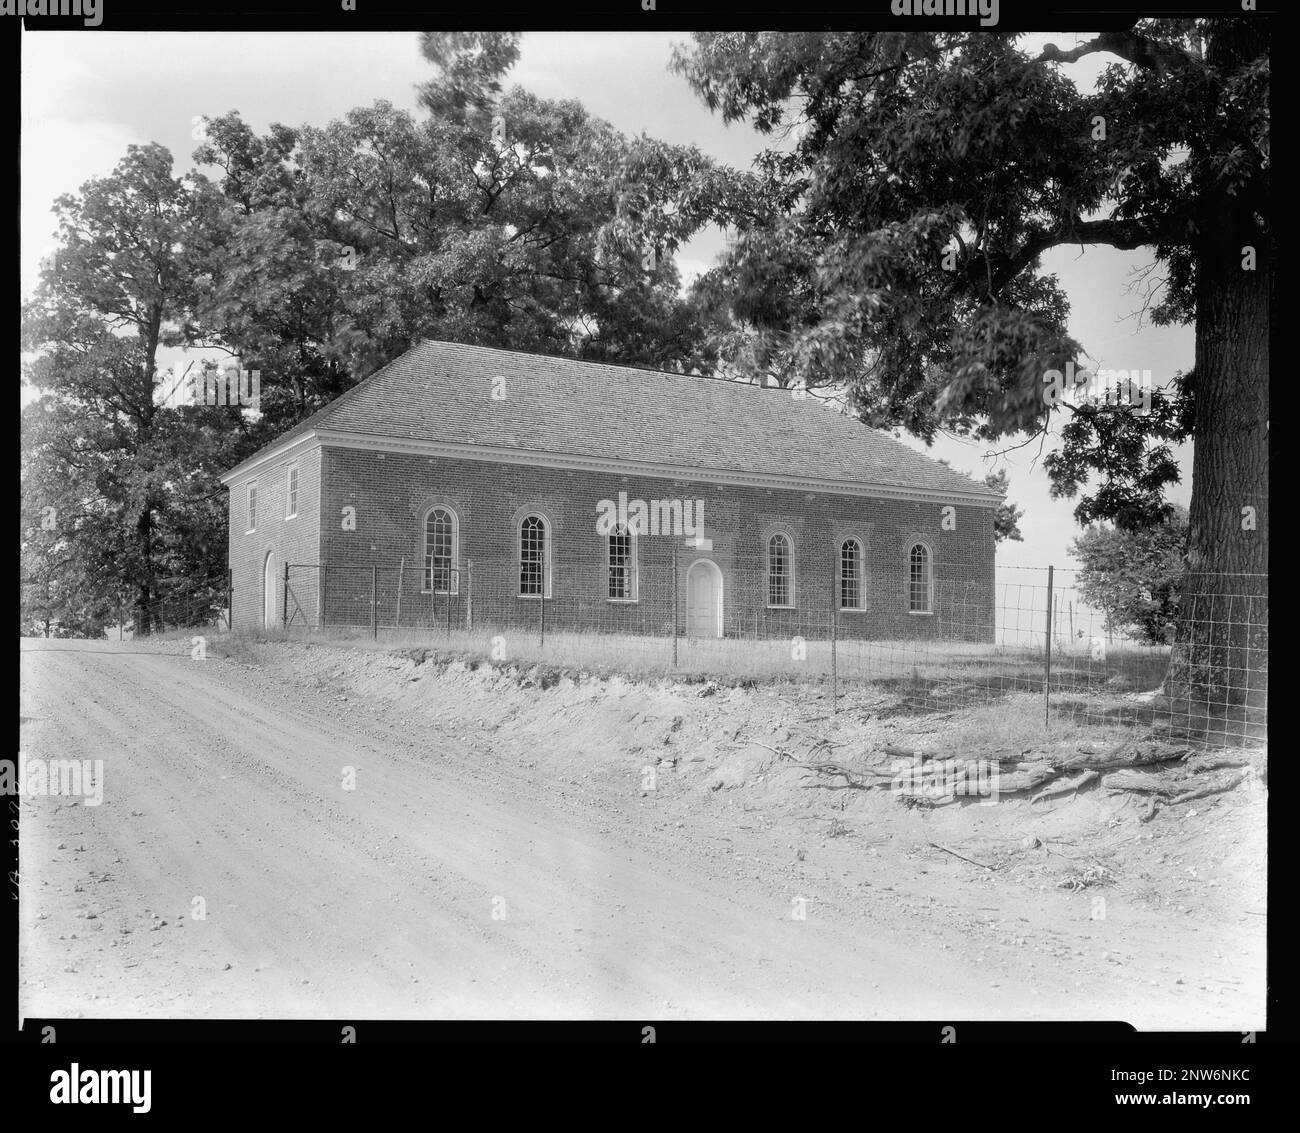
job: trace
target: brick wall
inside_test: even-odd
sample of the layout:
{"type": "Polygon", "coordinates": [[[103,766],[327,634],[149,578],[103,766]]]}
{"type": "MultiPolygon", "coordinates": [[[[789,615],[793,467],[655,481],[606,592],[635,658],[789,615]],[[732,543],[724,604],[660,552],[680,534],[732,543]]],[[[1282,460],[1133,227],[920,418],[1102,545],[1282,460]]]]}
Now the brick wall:
{"type": "MultiPolygon", "coordinates": [[[[233,629],[256,630],[263,628],[264,570],[268,553],[274,557],[274,606],[277,626],[285,613],[284,564],[316,563],[319,556],[320,518],[319,503],[321,448],[313,443],[282,459],[269,462],[229,485],[229,560],[233,585],[233,629]],[[298,468],[297,516],[287,519],[287,468],[296,461],[298,468]],[[254,480],[257,484],[256,530],[247,531],[247,487],[254,480]]],[[[314,572],[293,571],[287,612],[295,625],[315,624],[319,614],[314,572]]]]}
{"type": "MultiPolygon", "coordinates": [[[[942,501],[921,503],[518,466],[336,448],[317,449],[300,457],[300,493],[323,472],[318,555],[306,528],[307,501],[299,503],[299,519],[283,525],[283,464],[260,472],[269,524],[252,538],[237,521],[232,528],[232,564],[236,569],[237,626],[260,619],[261,564],[269,545],[299,563],[324,563],[325,571],[294,571],[291,589],[304,609],[313,608],[323,584],[321,611],[327,623],[362,625],[369,623],[373,565],[379,567],[379,624],[395,624],[399,560],[405,560],[400,587],[403,625],[441,624],[448,615],[457,626],[533,626],[540,616],[536,599],[518,597],[518,520],[528,512],[541,512],[551,524],[551,595],[544,613],[551,628],[668,634],[674,622],[685,625],[684,575],[695,558],[711,559],[722,571],[725,634],[825,637],[836,584],[840,541],[854,535],[865,548],[865,609],[840,612],[838,633],[844,638],[934,638],[988,641],[993,640],[993,509],[954,505],[946,530],[942,501]],[[642,535],[638,540],[639,602],[627,603],[606,600],[605,542],[596,530],[597,501],[616,498],[623,491],[630,499],[703,499],[704,534],[714,542],[711,552],[689,549],[679,537],[642,535]],[[459,593],[452,599],[422,593],[423,516],[436,503],[451,507],[459,517],[459,593]],[[787,532],[795,545],[794,609],[770,609],[766,601],[766,536],[775,529],[787,532]],[[929,617],[908,613],[908,548],[920,538],[933,550],[934,603],[929,617]],[[238,589],[251,570],[258,601],[251,616],[238,589]]],[[[242,507],[242,485],[231,494],[237,510],[242,507]]]]}

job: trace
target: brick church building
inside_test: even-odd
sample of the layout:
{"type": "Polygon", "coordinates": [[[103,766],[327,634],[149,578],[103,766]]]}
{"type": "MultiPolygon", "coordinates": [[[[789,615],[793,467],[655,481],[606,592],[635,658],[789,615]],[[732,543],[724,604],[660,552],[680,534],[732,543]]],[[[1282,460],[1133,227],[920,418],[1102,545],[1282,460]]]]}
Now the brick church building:
{"type": "Polygon", "coordinates": [[[841,638],[994,639],[994,514],[1000,498],[985,486],[810,398],[725,380],[425,340],[227,473],[234,629],[396,624],[484,629],[544,623],[548,629],[727,637],[826,636],[832,615],[841,638]]]}

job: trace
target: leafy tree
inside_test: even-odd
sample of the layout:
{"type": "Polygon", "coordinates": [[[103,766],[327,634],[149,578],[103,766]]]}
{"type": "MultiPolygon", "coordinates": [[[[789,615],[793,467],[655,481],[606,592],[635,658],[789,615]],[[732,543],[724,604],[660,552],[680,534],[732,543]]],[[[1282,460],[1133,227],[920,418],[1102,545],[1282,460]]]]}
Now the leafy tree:
{"type": "Polygon", "coordinates": [[[258,138],[234,112],[208,123],[208,139],[194,157],[223,171],[221,179],[198,182],[223,218],[207,254],[196,332],[228,347],[263,374],[262,438],[279,433],[424,336],[686,370],[711,365],[702,314],[683,294],[671,252],[706,211],[700,203],[689,216],[678,204],[711,176],[722,177],[696,150],[625,137],[574,102],[548,102],[517,88],[500,95],[501,76],[517,55],[512,35],[429,33],[421,41],[437,72],[422,89],[422,101],[435,112],[422,121],[382,101],[322,127],[274,127],[258,138]]]}
{"type": "Polygon", "coordinates": [[[1108,631],[1131,632],[1146,644],[1164,644],[1172,639],[1177,625],[1189,527],[1187,509],[1174,508],[1166,522],[1135,530],[1100,524],[1088,527],[1074,542],[1070,551],[1084,564],[1076,579],[1082,600],[1104,612],[1108,631]]]}
{"type": "Polygon", "coordinates": [[[260,137],[234,112],[210,121],[195,160],[219,172],[176,179],[170,154],[161,146],[132,147],[114,171],[57,202],[60,245],[24,315],[24,346],[35,355],[25,374],[41,397],[23,413],[23,625],[33,632],[101,632],[129,586],[137,629],[204,619],[221,604],[225,551],[225,494],[216,477],[425,336],[685,369],[711,365],[703,316],[683,294],[671,252],[706,212],[709,179],[723,176],[695,150],[624,136],[574,102],[551,102],[501,84],[518,53],[514,33],[428,34],[420,43],[435,72],[420,95],[431,116],[420,121],[382,101],[320,128],[274,125],[260,137]],[[260,413],[167,401],[181,374],[157,374],[159,350],[173,345],[223,354],[261,375],[260,413]]]}
{"type": "Polygon", "coordinates": [[[984,478],[985,485],[1004,497],[1003,501],[996,510],[994,520],[995,542],[1009,541],[1023,541],[1023,536],[1019,528],[1019,521],[1024,515],[1023,509],[1005,499],[1009,486],[1009,476],[1005,468],[995,471],[990,471],[984,478]]]}
{"type": "Polygon", "coordinates": [[[1061,429],[1061,447],[1044,458],[1053,498],[1080,498],[1073,514],[1082,525],[1109,520],[1124,530],[1138,530],[1168,522],[1174,510],[1163,495],[1168,485],[1177,483],[1181,475],[1171,445],[1193,437],[1191,375],[1177,375],[1170,390],[1151,390],[1149,412],[1134,414],[1128,406],[1100,401],[1084,401],[1068,408],[1069,416],[1061,429]],[[1079,493],[1091,481],[1097,485],[1092,491],[1079,493]]]}
{"type": "Polygon", "coordinates": [[[169,591],[173,559],[192,565],[196,548],[211,547],[207,562],[221,554],[220,498],[210,483],[192,490],[196,470],[224,461],[221,439],[231,427],[218,410],[201,407],[181,413],[164,410],[156,397],[158,349],[182,340],[180,326],[194,299],[191,250],[206,218],[186,186],[171,174],[171,157],[163,147],[133,145],[111,175],[86,182],[78,194],[61,197],[54,207],[59,220],[59,250],[44,264],[38,292],[24,310],[24,347],[36,355],[24,375],[40,394],[23,415],[24,553],[29,564],[33,601],[49,603],[57,623],[89,631],[101,626],[120,601],[124,585],[130,588],[138,630],[150,632],[153,605],[169,591]]]}
{"type": "Polygon", "coordinates": [[[520,35],[514,32],[425,32],[420,37],[421,54],[434,66],[436,76],[419,87],[421,105],[437,118],[465,121],[473,114],[486,115],[496,103],[502,90],[502,79],[518,60],[520,35]]]}
{"type": "Polygon", "coordinates": [[[1057,281],[1041,271],[1041,255],[1063,244],[1150,250],[1165,275],[1154,321],[1195,323],[1195,367],[1160,418],[1086,416],[1053,472],[1062,493],[1075,491],[1089,471],[1101,472],[1104,486],[1088,503],[1091,517],[1141,524],[1157,513],[1170,470],[1161,448],[1186,424],[1195,444],[1186,585],[1205,600],[1186,604],[1179,640],[1198,660],[1178,677],[1214,697],[1239,698],[1228,677],[1260,643],[1229,610],[1227,575],[1267,571],[1267,354],[1271,275],[1268,112],[1268,22],[1251,13],[1239,18],[1146,21],[1088,39],[1069,50],[1020,51],[1015,35],[980,33],[700,33],[674,63],[711,108],[770,132],[794,120],[799,130],[766,153],[753,177],[736,179],[716,215],[735,229],[735,242],[701,291],[728,311],[754,346],[751,363],[815,384],[843,382],[865,421],[901,425],[928,439],[939,426],[991,439],[1050,426],[1052,408],[1042,379],[1082,354],[1067,332],[1068,303],[1057,281]],[[1095,53],[1112,57],[1094,92],[1081,92],[1065,75],[1069,65],[1095,53]],[[1127,474],[1112,457],[1125,447],[1145,453],[1127,474]]]}
{"type": "MultiPolygon", "coordinates": [[[[1023,509],[1005,499],[1009,486],[1009,475],[1005,469],[988,472],[984,478],[985,485],[1004,497],[995,512],[994,519],[995,544],[1005,540],[1022,541],[1023,536],[1019,529],[1018,523],[1023,514],[1023,509]]],[[[948,459],[940,458],[939,463],[950,467],[948,459]]]]}

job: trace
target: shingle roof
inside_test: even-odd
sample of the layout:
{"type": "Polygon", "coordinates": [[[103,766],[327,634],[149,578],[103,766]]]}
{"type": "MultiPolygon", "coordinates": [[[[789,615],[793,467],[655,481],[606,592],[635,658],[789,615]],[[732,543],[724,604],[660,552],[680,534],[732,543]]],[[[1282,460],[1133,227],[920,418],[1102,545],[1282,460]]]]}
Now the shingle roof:
{"type": "Polygon", "coordinates": [[[810,399],[796,400],[788,392],[712,378],[429,340],[420,343],[254,455],[241,468],[293,439],[315,431],[510,448],[544,454],[694,468],[704,472],[751,474],[836,482],[845,485],[945,492],[994,504],[1001,498],[986,486],[908,448],[893,437],[810,399]],[[494,379],[500,378],[505,397],[493,399],[494,379]]]}

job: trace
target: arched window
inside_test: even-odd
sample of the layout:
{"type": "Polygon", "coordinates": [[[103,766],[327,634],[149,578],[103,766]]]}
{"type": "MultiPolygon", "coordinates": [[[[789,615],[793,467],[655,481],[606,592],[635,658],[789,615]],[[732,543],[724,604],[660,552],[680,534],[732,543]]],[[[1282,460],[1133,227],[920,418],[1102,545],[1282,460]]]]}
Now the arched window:
{"type": "Polygon", "coordinates": [[[794,605],[794,572],[793,545],[789,536],[782,533],[772,534],[768,541],[768,607],[789,607],[794,605]]]}
{"type": "Polygon", "coordinates": [[[861,542],[851,537],[840,544],[840,605],[841,609],[858,610],[863,609],[863,597],[864,593],[863,576],[864,555],[861,542]]]}
{"type": "Polygon", "coordinates": [[[932,609],[932,581],[931,554],[929,548],[920,542],[912,545],[909,551],[909,611],[913,613],[930,613],[932,609]]]}
{"type": "Polygon", "coordinates": [[[438,594],[457,594],[459,578],[458,563],[458,521],[455,511],[443,506],[437,506],[429,510],[425,517],[424,530],[424,550],[423,591],[438,594]]]}
{"type": "Polygon", "coordinates": [[[548,524],[544,518],[538,515],[528,515],[522,519],[519,530],[520,596],[530,596],[549,597],[551,588],[550,575],[550,545],[548,524]]]}
{"type": "Polygon", "coordinates": [[[607,537],[607,596],[609,600],[622,601],[637,601],[636,538],[626,525],[617,525],[607,537]]]}

